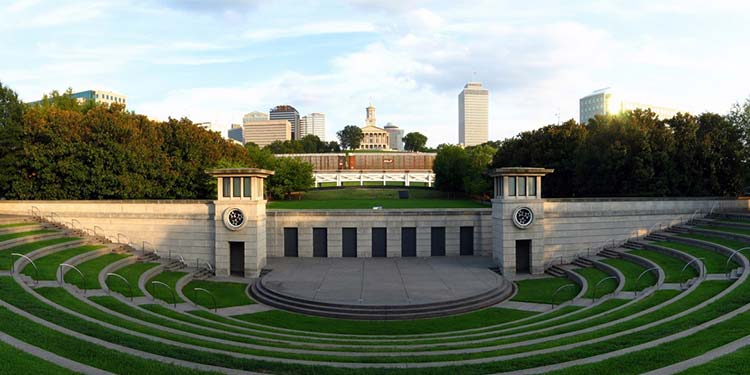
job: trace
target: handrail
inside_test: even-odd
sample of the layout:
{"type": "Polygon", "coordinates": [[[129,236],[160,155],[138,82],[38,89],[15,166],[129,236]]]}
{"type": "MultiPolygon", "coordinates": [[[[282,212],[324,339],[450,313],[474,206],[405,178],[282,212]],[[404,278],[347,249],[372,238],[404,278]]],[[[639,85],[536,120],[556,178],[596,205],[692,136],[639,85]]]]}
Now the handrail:
{"type": "MultiPolygon", "coordinates": [[[[680,275],[680,279],[682,279],[682,275],[685,269],[691,264],[699,260],[701,260],[701,267],[703,270],[704,275],[706,275],[705,261],[705,257],[698,257],[700,258],[695,258],[693,259],[689,262],[685,264],[681,270],[680,275]]],[[[684,282],[680,281],[680,287],[682,288],[683,283],[684,282]]],[[[700,276],[700,271],[699,273],[699,278],[700,276]]]]}
{"type": "MultiPolygon", "coordinates": [[[[106,274],[105,278],[105,282],[111,276],[115,276],[120,279],[124,281],[129,288],[130,292],[130,298],[132,303],[133,299],[133,295],[134,297],[133,289],[131,284],[126,278],[119,274],[110,272],[106,274]]],[[[111,293],[110,292],[110,288],[108,286],[107,290],[107,294],[111,293]]]]}
{"type": "Polygon", "coordinates": [[[575,284],[565,284],[556,289],[554,293],[552,295],[550,299],[552,307],[553,309],[555,306],[555,297],[562,289],[570,287],[575,287],[575,284]]]}
{"type": "Polygon", "coordinates": [[[615,276],[611,276],[603,278],[595,285],[593,292],[593,299],[595,302],[597,298],[596,293],[598,288],[600,284],[607,280],[611,279],[615,279],[616,281],[617,277],[615,276]]]}
{"type": "Polygon", "coordinates": [[[32,216],[41,217],[41,212],[38,207],[35,206],[31,206],[31,214],[32,216]],[[34,213],[36,210],[36,216],[34,213]]]}
{"type": "Polygon", "coordinates": [[[57,216],[59,217],[60,215],[54,212],[50,212],[49,217],[49,221],[52,223],[56,222],[54,221],[54,217],[57,216]]]}
{"type": "MultiPolygon", "coordinates": [[[[11,253],[11,256],[17,256],[25,259],[26,260],[34,267],[35,271],[35,278],[34,276],[35,285],[37,285],[39,281],[39,272],[38,268],[33,260],[27,256],[23,254],[17,253],[11,253]]],[[[11,262],[11,275],[12,273],[13,275],[14,271],[15,262],[11,262]]]]}
{"type": "Polygon", "coordinates": [[[212,273],[214,272],[214,270],[212,266],[209,262],[205,262],[206,265],[208,270],[212,273]]]}
{"type": "Polygon", "coordinates": [[[714,203],[711,208],[707,216],[708,217],[710,217],[713,213],[714,209],[715,209],[719,202],[714,202],[714,203]]]}
{"type": "Polygon", "coordinates": [[[725,264],[725,273],[727,277],[728,279],[730,275],[729,267],[729,264],[736,254],[741,253],[742,251],[750,249],[750,247],[744,247],[737,250],[733,250],[733,252],[728,258],[725,264]]]}
{"type": "Polygon", "coordinates": [[[71,225],[72,229],[75,229],[74,222],[77,223],[78,223],[79,227],[82,227],[80,221],[74,218],[72,219],[71,220],[71,225]]]}
{"type": "Polygon", "coordinates": [[[635,296],[637,297],[639,290],[639,283],[641,278],[647,273],[653,271],[658,271],[659,267],[652,267],[650,268],[645,270],[640,274],[636,280],[635,285],[635,296]]]}
{"type": "Polygon", "coordinates": [[[102,230],[103,231],[104,231],[103,228],[100,227],[96,225],[93,226],[94,236],[98,236],[96,229],[98,228],[102,230]]]}
{"type": "Polygon", "coordinates": [[[62,270],[65,266],[66,267],[73,269],[78,272],[82,279],[82,289],[84,293],[85,296],[86,294],[86,280],[85,276],[76,266],[69,264],[65,263],[61,263],[58,267],[59,272],[60,270],[60,275],[59,284],[61,287],[64,283],[64,274],[62,270]]]}
{"type": "Polygon", "coordinates": [[[692,223],[694,220],[696,215],[698,215],[701,211],[701,209],[697,209],[691,216],[689,221],[688,222],[688,223],[692,223]]]}
{"type": "Polygon", "coordinates": [[[145,255],[146,251],[146,244],[148,243],[152,249],[153,251],[151,252],[155,253],[156,252],[156,248],[149,242],[144,240],[143,242],[142,240],[142,251],[145,255]]]}
{"type": "Polygon", "coordinates": [[[194,293],[194,302],[196,306],[198,306],[197,297],[199,291],[203,292],[209,295],[211,298],[213,302],[213,308],[214,312],[217,312],[217,305],[216,300],[213,294],[207,290],[203,288],[195,288],[193,289],[194,293]]]}
{"type": "Polygon", "coordinates": [[[180,255],[179,258],[179,262],[183,264],[186,268],[188,266],[187,263],[182,255],[180,255]]]}
{"type": "Polygon", "coordinates": [[[646,234],[646,236],[651,235],[649,234],[653,233],[654,228],[658,225],[661,225],[662,222],[661,221],[656,223],[650,227],[646,234]]]}
{"type": "Polygon", "coordinates": [[[155,300],[156,298],[155,293],[154,295],[155,289],[155,285],[160,285],[166,287],[169,292],[171,293],[172,297],[173,306],[176,308],[176,300],[177,302],[176,296],[174,292],[171,287],[167,284],[159,281],[151,281],[150,285],[152,285],[152,289],[151,294],[153,299],[155,300]]]}
{"type": "Polygon", "coordinates": [[[121,233],[117,233],[117,243],[119,244],[123,243],[120,240],[120,236],[125,237],[126,241],[124,242],[129,245],[130,245],[130,241],[127,235],[121,233]]]}

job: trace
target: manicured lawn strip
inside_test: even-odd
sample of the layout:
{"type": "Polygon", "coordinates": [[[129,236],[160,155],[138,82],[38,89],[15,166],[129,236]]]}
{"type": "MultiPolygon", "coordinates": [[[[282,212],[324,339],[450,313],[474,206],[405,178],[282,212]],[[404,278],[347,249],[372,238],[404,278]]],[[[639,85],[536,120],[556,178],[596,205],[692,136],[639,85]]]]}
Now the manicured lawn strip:
{"type": "Polygon", "coordinates": [[[598,289],[596,286],[601,280],[611,276],[610,275],[598,269],[592,267],[590,268],[584,268],[576,269],[575,272],[579,273],[587,280],[588,288],[583,298],[599,298],[610,293],[614,292],[618,285],[618,281],[615,279],[611,279],[599,284],[598,289]],[[593,296],[595,292],[597,296],[593,296]]]}
{"type": "Polygon", "coordinates": [[[201,280],[192,280],[184,287],[182,291],[185,296],[193,302],[207,308],[214,308],[212,299],[203,292],[195,293],[194,288],[200,288],[208,290],[213,296],[216,302],[216,308],[221,308],[254,304],[255,302],[249,298],[246,292],[247,284],[232,282],[224,282],[201,280]]]}
{"type": "Polygon", "coordinates": [[[0,374],[33,374],[31,373],[50,375],[60,375],[75,374],[74,372],[25,352],[3,342],[0,342],[0,374]]]}
{"type": "Polygon", "coordinates": [[[558,304],[573,299],[580,291],[580,286],[570,279],[561,277],[546,277],[544,278],[520,280],[515,282],[518,288],[518,292],[512,299],[512,301],[537,303],[548,304],[552,304],[551,298],[554,292],[563,285],[572,285],[575,287],[562,289],[555,297],[554,302],[558,304]]]}
{"type": "Polygon", "coordinates": [[[12,253],[27,254],[33,251],[46,247],[72,241],[78,240],[81,238],[71,237],[64,237],[60,238],[57,238],[37,241],[23,244],[0,251],[0,270],[10,270],[13,262],[14,262],[19,258],[15,256],[11,256],[12,253]]]}
{"type": "Polygon", "coordinates": [[[44,234],[56,232],[56,230],[46,229],[41,229],[43,230],[38,230],[22,232],[10,233],[0,235],[0,242],[6,241],[19,238],[40,234],[44,234]]]}
{"type": "Polygon", "coordinates": [[[639,250],[631,250],[629,253],[646,258],[652,261],[662,268],[665,273],[665,283],[679,283],[684,282],[692,278],[697,276],[697,271],[691,267],[687,267],[681,275],[681,271],[686,263],[674,257],[650,250],[641,249],[639,250]]]}
{"type": "Polygon", "coordinates": [[[76,271],[70,272],[70,271],[65,274],[65,282],[75,285],[81,289],[101,289],[101,285],[99,282],[98,277],[102,269],[103,269],[110,264],[130,256],[132,254],[122,254],[108,253],[84,262],[76,266],[84,275],[86,279],[86,284],[84,285],[80,276],[76,271]]]}
{"type": "Polygon", "coordinates": [[[268,209],[371,209],[376,206],[380,206],[386,209],[432,208],[488,208],[488,206],[476,201],[461,199],[445,200],[447,199],[415,199],[393,200],[361,200],[348,199],[344,200],[335,200],[325,201],[309,200],[287,201],[274,201],[268,203],[268,209]]]}
{"type": "MultiPolygon", "coordinates": [[[[123,374],[151,374],[158,375],[168,373],[191,374],[209,374],[205,372],[145,359],[105,348],[58,332],[15,314],[4,308],[0,308],[0,330],[16,338],[69,359],[111,372],[123,374]]],[[[43,303],[27,293],[9,277],[0,277],[0,299],[52,323],[110,342],[155,354],[174,357],[190,361],[204,359],[209,355],[199,351],[174,347],[126,334],[117,334],[98,325],[59,311],[43,303]]],[[[223,358],[229,363],[236,359],[226,356],[210,354],[218,358],[223,358]]]]}
{"type": "Polygon", "coordinates": [[[696,239],[709,242],[713,242],[730,248],[736,250],[738,250],[745,247],[750,246],[750,243],[736,240],[719,237],[702,235],[700,234],[686,233],[684,234],[679,234],[679,236],[683,237],[696,239]]]}
{"type": "Polygon", "coordinates": [[[159,265],[159,263],[154,263],[146,262],[144,263],[135,263],[121,268],[114,272],[126,278],[132,288],[132,296],[131,293],[131,289],[121,280],[115,277],[111,277],[106,280],[108,286],[110,290],[121,294],[127,297],[135,297],[144,296],[144,293],[139,288],[138,284],[140,276],[146,271],[159,265]]]}
{"type": "Polygon", "coordinates": [[[730,233],[746,235],[750,235],[750,229],[744,229],[740,228],[728,227],[709,225],[700,225],[696,228],[712,230],[730,233]]]}
{"type": "Polygon", "coordinates": [[[34,225],[38,224],[39,223],[31,222],[23,222],[19,223],[14,223],[4,224],[0,224],[0,229],[7,228],[12,228],[25,226],[34,225]]]}
{"type": "Polygon", "coordinates": [[[186,275],[188,273],[182,272],[176,272],[166,271],[158,274],[154,277],[148,280],[146,284],[146,287],[153,297],[157,298],[171,304],[172,303],[180,303],[184,302],[177,294],[175,286],[177,281],[186,275]],[[164,288],[163,285],[152,284],[153,281],[158,281],[167,284],[170,288],[174,295],[164,288]]]}
{"type": "Polygon", "coordinates": [[[638,278],[646,269],[645,267],[630,261],[622,259],[605,259],[601,261],[618,269],[625,277],[625,283],[623,291],[640,291],[648,287],[655,285],[657,281],[657,277],[652,272],[648,272],[643,275],[637,285],[636,284],[638,278]]]}
{"type": "MultiPolygon", "coordinates": [[[[72,248],[52,253],[37,259],[34,261],[38,268],[39,272],[39,280],[56,280],[59,265],[76,256],[105,247],[100,245],[85,245],[78,247],[72,248]]],[[[35,277],[35,272],[34,267],[30,265],[26,265],[21,273],[31,277],[35,277]]],[[[72,273],[76,271],[68,271],[72,273]]]]}
{"type": "MultiPolygon", "coordinates": [[[[656,244],[666,247],[672,248],[689,254],[697,258],[704,258],[703,261],[706,267],[707,273],[723,273],[727,272],[726,266],[728,257],[715,251],[705,249],[685,244],[665,241],[663,242],[659,242],[656,244]]],[[[735,268],[741,266],[733,260],[729,264],[730,268],[735,268]]]]}
{"type": "MultiPolygon", "coordinates": [[[[736,351],[722,356],[701,365],[693,367],[678,373],[681,375],[703,375],[726,374],[731,374],[744,375],[750,373],[750,346],[745,346],[736,351]]],[[[746,325],[750,325],[750,323],[745,323],[746,325]]]]}
{"type": "Polygon", "coordinates": [[[532,312],[501,308],[489,308],[456,316],[404,321],[371,321],[336,319],[310,316],[278,310],[236,316],[232,318],[240,319],[248,322],[288,329],[329,333],[371,335],[391,335],[437,333],[449,330],[453,331],[480,327],[507,322],[524,318],[537,314],[532,312]]]}
{"type": "Polygon", "coordinates": [[[750,220],[746,219],[719,219],[718,221],[720,222],[735,223],[750,224],[750,220]]]}

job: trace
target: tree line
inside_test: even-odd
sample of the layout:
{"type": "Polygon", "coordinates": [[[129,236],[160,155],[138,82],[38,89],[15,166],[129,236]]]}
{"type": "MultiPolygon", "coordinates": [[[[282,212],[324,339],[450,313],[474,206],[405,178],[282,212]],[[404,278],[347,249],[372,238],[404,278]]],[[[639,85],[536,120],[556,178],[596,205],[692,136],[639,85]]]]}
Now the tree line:
{"type": "Polygon", "coordinates": [[[267,183],[269,195],[276,198],[282,197],[290,191],[312,186],[312,165],[295,159],[285,160],[263,159],[246,148],[223,139],[220,134],[200,128],[187,119],[155,121],[126,110],[121,104],[97,105],[89,101],[82,103],[70,96],[71,92],[61,93],[53,92],[37,105],[24,105],[14,92],[0,83],[0,199],[215,199],[216,191],[215,180],[204,171],[223,166],[259,167],[275,169],[276,173],[267,183]]]}
{"type": "Polygon", "coordinates": [[[464,149],[457,146],[439,145],[433,169],[436,174],[436,188],[489,197],[491,190],[490,179],[485,172],[492,168],[519,166],[554,168],[555,172],[544,177],[544,197],[689,196],[735,196],[744,194],[750,175],[750,98],[745,103],[735,105],[727,116],[711,113],[704,113],[698,116],[682,113],[670,119],[660,119],[651,110],[636,110],[614,115],[597,116],[584,125],[571,120],[559,125],[552,125],[521,133],[515,137],[464,149]],[[489,159],[490,148],[497,149],[489,159]]]}

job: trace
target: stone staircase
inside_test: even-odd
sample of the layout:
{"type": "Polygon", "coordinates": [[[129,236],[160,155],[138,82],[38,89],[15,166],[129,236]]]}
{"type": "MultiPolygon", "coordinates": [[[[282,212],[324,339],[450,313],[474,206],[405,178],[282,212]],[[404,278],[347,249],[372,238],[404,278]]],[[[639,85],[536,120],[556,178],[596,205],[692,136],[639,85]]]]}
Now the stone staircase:
{"type": "Polygon", "coordinates": [[[630,240],[626,242],[621,246],[627,249],[633,250],[637,250],[645,248],[643,247],[645,246],[641,243],[637,241],[634,241],[630,240]]]}
{"type": "Polygon", "coordinates": [[[427,318],[459,314],[473,311],[495,305],[509,298],[513,293],[514,288],[512,283],[506,282],[500,287],[490,289],[482,293],[473,296],[447,301],[422,304],[398,305],[368,305],[338,304],[304,299],[277,292],[265,286],[261,277],[250,288],[250,293],[253,298],[264,304],[286,310],[306,314],[334,318],[364,320],[398,320],[427,318]]]}
{"type": "Polygon", "coordinates": [[[579,257],[572,262],[572,264],[582,268],[586,268],[593,267],[593,262],[587,258],[579,257]]]}
{"type": "Polygon", "coordinates": [[[552,265],[545,270],[545,273],[555,277],[567,277],[567,274],[564,269],[557,265],[552,265]]]}
{"type": "Polygon", "coordinates": [[[667,241],[669,240],[669,236],[663,234],[657,233],[652,233],[643,238],[648,241],[667,241]]]}
{"type": "Polygon", "coordinates": [[[666,232],[679,234],[690,233],[690,231],[689,229],[682,226],[673,226],[666,229],[666,232]]]}
{"type": "Polygon", "coordinates": [[[610,249],[604,248],[606,249],[601,250],[597,255],[607,258],[616,259],[620,258],[621,256],[620,252],[616,250],[610,249]]]}

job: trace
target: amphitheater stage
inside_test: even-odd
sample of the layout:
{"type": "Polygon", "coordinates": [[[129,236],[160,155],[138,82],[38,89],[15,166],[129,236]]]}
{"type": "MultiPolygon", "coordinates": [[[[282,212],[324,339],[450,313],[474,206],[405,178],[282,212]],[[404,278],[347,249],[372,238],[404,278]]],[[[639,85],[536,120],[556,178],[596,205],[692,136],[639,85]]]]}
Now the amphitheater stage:
{"type": "Polygon", "coordinates": [[[269,258],[266,268],[273,270],[264,276],[251,289],[255,297],[262,302],[279,308],[316,315],[358,319],[403,319],[447,315],[465,312],[497,304],[510,296],[513,288],[512,284],[490,269],[493,265],[490,257],[465,257],[389,258],[269,258]]]}

